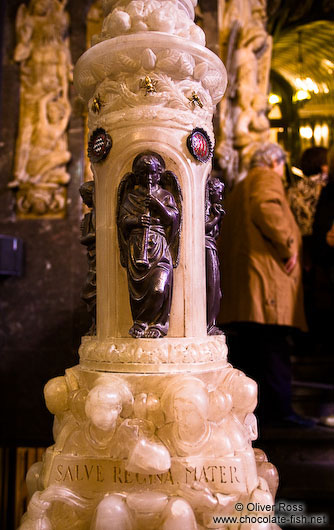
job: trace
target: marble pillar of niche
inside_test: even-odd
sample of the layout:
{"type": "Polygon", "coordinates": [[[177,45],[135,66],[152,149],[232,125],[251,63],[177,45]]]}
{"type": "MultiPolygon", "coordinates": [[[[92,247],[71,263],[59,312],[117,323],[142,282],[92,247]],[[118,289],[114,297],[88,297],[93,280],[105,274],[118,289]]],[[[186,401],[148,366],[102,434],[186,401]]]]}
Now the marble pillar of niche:
{"type": "Polygon", "coordinates": [[[66,1],[54,0],[31,0],[28,5],[21,4],[17,13],[16,24],[17,43],[13,59],[20,65],[20,114],[14,166],[13,180],[8,184],[16,193],[16,211],[20,218],[63,217],[66,212],[66,190],[70,177],[66,167],[71,157],[68,147],[67,128],[71,112],[68,92],[72,74],[72,66],[68,38],[69,16],[65,9],[66,1]]]}
{"type": "Polygon", "coordinates": [[[94,45],[79,60],[75,69],[75,84],[78,92],[87,101],[89,114],[89,135],[102,128],[110,135],[112,146],[109,153],[103,160],[92,164],[95,181],[96,207],[97,285],[97,338],[101,341],[113,338],[127,338],[131,319],[126,270],[121,266],[116,224],[117,192],[121,180],[130,169],[137,154],[148,149],[159,153],[165,159],[166,167],[177,175],[183,195],[181,240],[179,265],[174,271],[173,298],[168,337],[206,337],[206,329],[204,227],[205,184],[211,165],[210,157],[202,164],[190,153],[186,140],[196,127],[204,130],[210,144],[214,144],[212,118],[216,103],[222,98],[226,84],[225,69],[218,57],[204,47],[204,33],[192,21],[193,7],[191,2],[185,1],[175,7],[174,3],[159,11],[147,1],[143,10],[127,1],[123,10],[113,8],[113,1],[106,4],[105,17],[101,33],[93,39],[94,45]]]}
{"type": "Polygon", "coordinates": [[[246,176],[252,154],[263,142],[269,140],[268,99],[269,78],[272,46],[272,39],[266,31],[266,1],[258,0],[232,0],[228,2],[219,2],[219,17],[221,57],[226,67],[229,81],[228,87],[220,106],[220,124],[219,140],[217,144],[216,155],[225,174],[226,181],[231,185],[246,176]]]}

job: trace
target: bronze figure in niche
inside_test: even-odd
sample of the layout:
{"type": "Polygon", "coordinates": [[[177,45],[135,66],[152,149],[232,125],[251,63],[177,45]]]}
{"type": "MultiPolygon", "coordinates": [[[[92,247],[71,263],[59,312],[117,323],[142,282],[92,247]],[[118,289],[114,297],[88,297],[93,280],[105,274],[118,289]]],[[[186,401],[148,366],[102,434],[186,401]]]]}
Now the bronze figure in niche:
{"type": "Polygon", "coordinates": [[[88,334],[93,336],[96,332],[96,234],[95,211],[95,182],[93,180],[85,182],[81,185],[79,190],[83,201],[90,211],[86,213],[81,223],[81,236],[80,240],[81,244],[85,245],[87,249],[88,272],[84,286],[81,293],[82,299],[86,302],[88,311],[91,314],[92,324],[88,334]]]}
{"type": "Polygon", "coordinates": [[[222,207],[222,201],[223,197],[224,185],[218,177],[214,176],[210,176],[207,181],[206,188],[206,202],[205,225],[205,243],[206,265],[206,280],[207,302],[207,331],[208,335],[213,335],[222,334],[222,332],[216,325],[216,319],[219,313],[221,298],[222,297],[220,285],[220,267],[216,241],[219,235],[220,225],[222,217],[225,213],[222,207]]]}
{"type": "Polygon", "coordinates": [[[155,152],[146,151],[137,155],[133,162],[132,171],[123,177],[118,190],[118,208],[117,217],[120,252],[122,266],[127,268],[128,283],[133,324],[128,333],[135,338],[159,338],[165,336],[168,330],[173,286],[173,267],[177,266],[178,260],[182,194],[176,175],[172,172],[166,170],[163,158],[155,152]]]}

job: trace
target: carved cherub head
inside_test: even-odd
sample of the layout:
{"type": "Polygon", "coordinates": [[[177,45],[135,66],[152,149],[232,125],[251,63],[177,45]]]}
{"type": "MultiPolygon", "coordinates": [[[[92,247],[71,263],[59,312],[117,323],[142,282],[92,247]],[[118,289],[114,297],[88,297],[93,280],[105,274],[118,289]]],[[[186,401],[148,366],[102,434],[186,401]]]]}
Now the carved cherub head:
{"type": "Polygon", "coordinates": [[[32,7],[32,13],[38,16],[44,16],[49,12],[51,5],[51,1],[49,0],[33,0],[32,7]]]}
{"type": "Polygon", "coordinates": [[[80,186],[79,191],[81,196],[84,203],[88,208],[92,208],[94,205],[94,196],[95,182],[92,180],[90,181],[85,182],[80,186]]]}
{"type": "Polygon", "coordinates": [[[111,387],[102,385],[97,385],[88,394],[85,406],[85,411],[88,418],[96,427],[104,431],[112,430],[118,418],[122,409],[122,402],[120,394],[111,387]]]}
{"type": "Polygon", "coordinates": [[[194,438],[200,438],[206,429],[206,423],[209,413],[209,398],[208,393],[203,382],[196,378],[183,378],[177,381],[174,381],[172,385],[166,389],[161,399],[161,405],[166,417],[166,423],[173,422],[181,440],[190,440],[194,438]]]}
{"type": "Polygon", "coordinates": [[[128,388],[123,382],[115,378],[101,378],[97,380],[95,385],[90,391],[87,397],[85,405],[85,411],[87,417],[95,427],[104,431],[109,431],[114,429],[117,420],[120,415],[124,417],[128,416],[132,411],[133,398],[132,394],[128,388]]]}
{"type": "Polygon", "coordinates": [[[217,177],[212,176],[208,180],[208,187],[210,202],[213,204],[217,203],[221,203],[221,202],[223,198],[224,187],[225,187],[222,181],[217,177]]]}

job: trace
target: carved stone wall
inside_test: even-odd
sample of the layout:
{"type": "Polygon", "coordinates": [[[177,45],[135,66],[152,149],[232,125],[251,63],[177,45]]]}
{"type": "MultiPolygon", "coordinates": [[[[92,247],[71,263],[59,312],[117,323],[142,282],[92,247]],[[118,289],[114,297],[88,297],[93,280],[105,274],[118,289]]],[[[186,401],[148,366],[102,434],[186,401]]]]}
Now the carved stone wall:
{"type": "Polygon", "coordinates": [[[66,187],[71,177],[66,169],[71,156],[68,147],[67,131],[71,110],[68,94],[72,68],[68,37],[69,19],[65,6],[66,2],[58,0],[31,0],[28,6],[21,4],[18,9],[16,19],[17,44],[14,53],[14,60],[20,64],[20,116],[14,170],[14,177],[9,186],[16,190],[16,207],[18,215],[22,218],[43,216],[52,217],[63,217],[66,211],[66,187]]]}
{"type": "Polygon", "coordinates": [[[231,184],[241,179],[246,175],[252,154],[259,144],[269,139],[269,122],[266,116],[268,105],[268,88],[272,43],[272,39],[266,31],[266,0],[231,0],[227,2],[223,1],[219,2],[220,47],[221,56],[226,66],[229,81],[226,93],[220,107],[220,139],[216,151],[220,166],[224,169],[226,181],[231,184]]]}
{"type": "MultiPolygon", "coordinates": [[[[20,65],[13,60],[16,43],[15,20],[21,0],[8,0],[3,3],[1,62],[2,75],[0,111],[1,115],[0,146],[0,234],[22,238],[24,246],[24,260],[22,276],[0,276],[0,343],[1,359],[0,376],[1,410],[2,426],[0,440],[2,444],[35,445],[46,445],[50,443],[52,419],[43,402],[43,386],[47,380],[63,372],[64,368],[76,362],[80,338],[89,329],[89,319],[85,305],[80,298],[80,293],[87,271],[86,251],[79,242],[82,211],[82,203],[78,190],[83,178],[83,166],[82,162],[84,130],[82,116],[78,114],[74,92],[71,86],[69,96],[73,110],[68,127],[68,149],[71,153],[71,159],[66,168],[71,177],[67,187],[67,217],[52,220],[41,216],[27,220],[18,217],[15,212],[16,200],[12,190],[8,188],[8,183],[12,180],[15,163],[15,153],[20,113],[20,65]]],[[[85,35],[86,15],[80,0],[71,0],[67,9],[71,19],[71,54],[75,62],[85,49],[85,35]]]]}

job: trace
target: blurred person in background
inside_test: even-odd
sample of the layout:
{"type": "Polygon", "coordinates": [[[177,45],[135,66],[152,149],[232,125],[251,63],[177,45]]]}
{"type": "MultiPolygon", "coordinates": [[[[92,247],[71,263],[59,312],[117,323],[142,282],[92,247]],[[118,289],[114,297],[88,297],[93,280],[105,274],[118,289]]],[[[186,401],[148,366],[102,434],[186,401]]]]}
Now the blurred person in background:
{"type": "Polygon", "coordinates": [[[334,302],[333,298],[334,278],[334,147],[329,151],[328,158],[329,167],[328,176],[328,182],[321,191],[314,217],[314,221],[312,229],[312,258],[315,268],[315,279],[316,307],[318,326],[317,332],[328,335],[332,333],[331,329],[334,313],[334,302]]]}
{"type": "MultiPolygon", "coordinates": [[[[332,331],[334,312],[334,147],[329,152],[328,160],[329,162],[329,172],[327,185],[322,189],[317,206],[314,218],[312,238],[312,259],[314,266],[314,311],[313,330],[316,342],[316,350],[318,355],[333,355],[333,331],[332,331]]],[[[334,415],[332,414],[331,426],[334,426],[334,415]]]]}
{"type": "Polygon", "coordinates": [[[303,302],[300,259],[301,243],[301,234],[288,203],[283,184],[286,154],[278,144],[265,143],[253,154],[248,175],[234,187],[225,204],[226,215],[222,228],[220,243],[221,249],[222,285],[223,297],[219,321],[227,335],[231,363],[241,369],[259,384],[259,401],[257,413],[261,424],[270,423],[309,428],[315,423],[296,414],[292,408],[290,355],[294,352],[291,337],[295,329],[306,330],[303,302]]]}
{"type": "Polygon", "coordinates": [[[320,195],[323,188],[326,185],[328,177],[328,149],[324,147],[316,146],[305,150],[301,156],[300,167],[302,174],[288,190],[288,195],[290,206],[302,235],[302,261],[303,275],[304,307],[308,326],[311,332],[311,336],[305,337],[307,340],[300,340],[300,350],[312,352],[315,346],[316,338],[313,333],[314,323],[317,317],[315,311],[315,272],[312,259],[312,231],[315,213],[320,195]]]}
{"type": "Polygon", "coordinates": [[[301,175],[288,190],[288,195],[290,206],[303,237],[312,235],[312,227],[316,208],[322,188],[326,185],[328,177],[328,159],[327,161],[328,152],[327,148],[318,146],[309,148],[303,152],[300,163],[301,175]]]}

